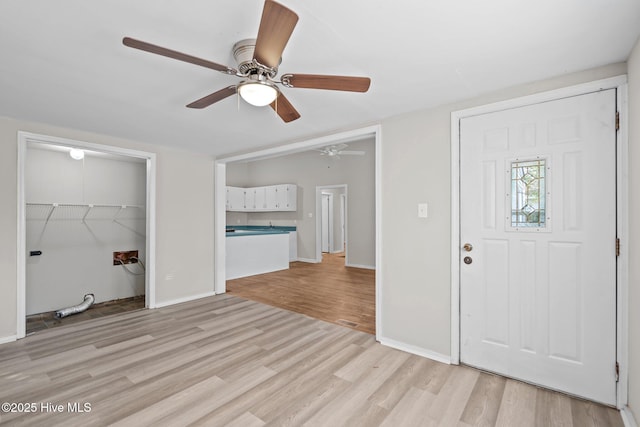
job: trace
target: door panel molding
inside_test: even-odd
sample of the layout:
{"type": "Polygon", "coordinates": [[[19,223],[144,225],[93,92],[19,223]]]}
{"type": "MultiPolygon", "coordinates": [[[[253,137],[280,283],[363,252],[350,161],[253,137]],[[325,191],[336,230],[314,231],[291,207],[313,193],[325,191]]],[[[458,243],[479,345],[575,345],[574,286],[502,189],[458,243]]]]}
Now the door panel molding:
{"type": "Polygon", "coordinates": [[[617,312],[617,358],[620,365],[620,376],[617,393],[617,407],[622,409],[627,403],[628,359],[627,339],[628,333],[628,245],[623,245],[628,239],[628,170],[627,155],[628,149],[627,116],[627,76],[623,75],[614,77],[490,104],[452,112],[451,119],[451,210],[452,218],[451,243],[451,363],[460,364],[460,244],[460,167],[460,122],[463,118],[516,108],[608,89],[617,89],[617,106],[621,119],[620,129],[617,134],[617,152],[616,156],[617,176],[617,210],[618,236],[623,243],[617,262],[618,283],[617,312]]]}

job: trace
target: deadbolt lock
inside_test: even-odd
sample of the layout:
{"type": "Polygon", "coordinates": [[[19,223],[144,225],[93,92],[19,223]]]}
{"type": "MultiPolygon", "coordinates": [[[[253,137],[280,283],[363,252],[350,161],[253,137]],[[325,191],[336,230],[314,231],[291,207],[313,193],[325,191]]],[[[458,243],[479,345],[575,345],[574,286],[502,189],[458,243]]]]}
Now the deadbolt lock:
{"type": "Polygon", "coordinates": [[[465,243],[463,247],[464,250],[468,252],[472,251],[473,247],[470,243],[465,243]]]}
{"type": "Polygon", "coordinates": [[[465,264],[468,264],[466,265],[473,263],[472,258],[467,256],[466,258],[465,256],[463,260],[465,264]]]}

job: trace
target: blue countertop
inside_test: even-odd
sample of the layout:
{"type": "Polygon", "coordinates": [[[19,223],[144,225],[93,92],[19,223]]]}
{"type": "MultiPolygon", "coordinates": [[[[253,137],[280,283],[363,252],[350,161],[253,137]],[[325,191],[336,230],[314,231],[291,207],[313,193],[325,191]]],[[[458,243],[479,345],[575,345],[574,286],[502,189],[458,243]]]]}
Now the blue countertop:
{"type": "Polygon", "coordinates": [[[226,226],[226,237],[254,235],[284,234],[297,230],[295,226],[258,226],[238,225],[236,226],[226,226]]]}

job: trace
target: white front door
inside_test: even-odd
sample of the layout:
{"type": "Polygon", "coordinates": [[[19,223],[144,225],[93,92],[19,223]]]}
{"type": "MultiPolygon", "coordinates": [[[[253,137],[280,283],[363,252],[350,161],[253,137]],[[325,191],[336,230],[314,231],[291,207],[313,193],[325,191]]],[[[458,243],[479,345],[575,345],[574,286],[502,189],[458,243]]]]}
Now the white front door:
{"type": "Polygon", "coordinates": [[[608,90],[462,119],[460,123],[460,229],[461,361],[466,364],[612,405],[616,403],[616,136],[615,125],[616,91],[608,90]]]}

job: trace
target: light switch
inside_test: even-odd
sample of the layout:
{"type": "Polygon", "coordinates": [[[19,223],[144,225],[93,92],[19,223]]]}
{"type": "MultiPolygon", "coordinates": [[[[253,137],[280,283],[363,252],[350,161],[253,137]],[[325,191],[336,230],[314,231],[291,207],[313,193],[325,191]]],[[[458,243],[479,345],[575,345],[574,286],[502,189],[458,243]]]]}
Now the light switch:
{"type": "Polygon", "coordinates": [[[427,218],[428,216],[428,204],[426,203],[422,203],[418,204],[418,217],[421,218],[427,218]]]}
{"type": "Polygon", "coordinates": [[[313,217],[313,213],[309,212],[308,215],[309,218],[312,218],[313,217]]]}

